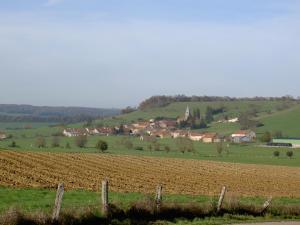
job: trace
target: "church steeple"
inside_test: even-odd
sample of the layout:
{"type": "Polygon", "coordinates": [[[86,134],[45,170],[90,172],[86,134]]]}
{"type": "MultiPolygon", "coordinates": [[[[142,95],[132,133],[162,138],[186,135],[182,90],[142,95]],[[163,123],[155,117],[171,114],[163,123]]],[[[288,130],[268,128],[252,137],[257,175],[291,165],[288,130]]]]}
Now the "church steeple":
{"type": "Polygon", "coordinates": [[[185,112],[185,117],[184,118],[186,122],[190,117],[191,115],[190,114],[190,110],[188,105],[185,112]]]}

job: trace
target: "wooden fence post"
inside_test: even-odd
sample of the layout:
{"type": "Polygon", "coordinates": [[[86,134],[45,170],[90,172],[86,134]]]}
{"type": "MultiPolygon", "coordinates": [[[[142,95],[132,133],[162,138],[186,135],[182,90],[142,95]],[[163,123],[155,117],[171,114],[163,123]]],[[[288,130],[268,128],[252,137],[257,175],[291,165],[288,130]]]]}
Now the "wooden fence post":
{"type": "Polygon", "coordinates": [[[162,185],[158,185],[156,189],[156,194],[155,201],[156,207],[156,211],[159,212],[161,207],[162,199],[162,189],[163,189],[162,185]]]}
{"type": "Polygon", "coordinates": [[[269,207],[271,205],[272,197],[269,197],[267,201],[264,203],[262,208],[261,213],[264,213],[269,207]]]}
{"type": "Polygon", "coordinates": [[[102,212],[104,216],[107,216],[109,209],[108,193],[108,180],[103,180],[102,183],[102,212]]]}
{"type": "Polygon", "coordinates": [[[62,198],[63,200],[64,188],[64,184],[62,183],[61,182],[58,186],[56,196],[54,208],[52,217],[52,221],[58,221],[61,208],[62,198]]]}
{"type": "Polygon", "coordinates": [[[226,190],[226,186],[223,186],[219,199],[217,207],[217,212],[220,212],[222,207],[223,202],[227,188],[226,190]]]}

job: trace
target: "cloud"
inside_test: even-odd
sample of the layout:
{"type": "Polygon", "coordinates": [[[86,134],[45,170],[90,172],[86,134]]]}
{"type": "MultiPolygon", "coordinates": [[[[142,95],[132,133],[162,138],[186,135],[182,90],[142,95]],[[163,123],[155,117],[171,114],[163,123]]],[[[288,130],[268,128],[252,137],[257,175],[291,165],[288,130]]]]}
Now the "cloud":
{"type": "Polygon", "coordinates": [[[51,6],[56,5],[62,2],[64,0],[48,0],[45,5],[46,6],[51,6]]]}

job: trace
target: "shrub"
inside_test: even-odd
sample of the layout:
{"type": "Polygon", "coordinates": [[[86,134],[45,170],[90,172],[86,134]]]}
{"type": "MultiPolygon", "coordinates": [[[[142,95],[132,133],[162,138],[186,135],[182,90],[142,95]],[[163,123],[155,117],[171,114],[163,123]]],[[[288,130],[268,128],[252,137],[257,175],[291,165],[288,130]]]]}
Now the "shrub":
{"type": "Polygon", "coordinates": [[[154,150],[156,151],[160,151],[160,144],[158,143],[154,143],[154,150]]]}
{"type": "Polygon", "coordinates": [[[10,145],[8,146],[12,148],[18,147],[17,146],[17,145],[15,141],[12,141],[10,145]]]}
{"type": "Polygon", "coordinates": [[[46,141],[44,137],[38,137],[36,141],[36,145],[38,148],[42,148],[46,147],[46,141]]]}
{"type": "Polygon", "coordinates": [[[96,148],[102,152],[106,151],[108,149],[108,145],[107,142],[103,141],[104,140],[99,140],[96,145],[96,148]]]}
{"type": "Polygon", "coordinates": [[[67,142],[65,146],[66,149],[70,149],[71,147],[69,142],[67,142]]]}
{"type": "Polygon", "coordinates": [[[272,136],[275,138],[282,138],[283,136],[283,135],[282,131],[275,131],[275,133],[274,131],[272,136]]]}
{"type": "Polygon", "coordinates": [[[280,156],[280,152],[278,151],[274,151],[273,154],[275,157],[279,157],[280,156]]]}
{"type": "Polygon", "coordinates": [[[54,136],[52,140],[52,142],[51,146],[55,148],[60,146],[60,139],[56,136],[54,136]]]}
{"type": "Polygon", "coordinates": [[[171,152],[170,151],[170,148],[167,144],[164,148],[167,153],[171,152]]]}
{"type": "Polygon", "coordinates": [[[287,151],[286,154],[289,158],[292,158],[293,156],[293,151],[287,151]]]}
{"type": "Polygon", "coordinates": [[[263,142],[269,143],[271,141],[272,137],[271,133],[267,131],[268,132],[266,132],[262,135],[260,139],[262,143],[263,142]]]}
{"type": "Polygon", "coordinates": [[[79,148],[84,148],[86,146],[87,142],[87,137],[85,136],[78,136],[75,138],[75,142],[76,146],[81,147],[79,148]]]}
{"type": "Polygon", "coordinates": [[[133,149],[134,145],[133,145],[132,141],[127,138],[123,138],[121,141],[121,144],[124,146],[128,149],[133,149]]]}
{"type": "Polygon", "coordinates": [[[190,152],[195,152],[194,148],[193,141],[187,138],[177,138],[176,141],[176,145],[178,149],[181,153],[190,152]]]}
{"type": "Polygon", "coordinates": [[[223,142],[218,143],[216,145],[216,149],[219,156],[221,156],[224,149],[223,146],[223,142]]]}
{"type": "Polygon", "coordinates": [[[137,146],[136,145],[135,150],[138,150],[143,151],[143,147],[141,146],[137,146]]]}
{"type": "Polygon", "coordinates": [[[52,136],[56,137],[61,136],[63,136],[63,133],[59,131],[52,133],[52,136]]]}

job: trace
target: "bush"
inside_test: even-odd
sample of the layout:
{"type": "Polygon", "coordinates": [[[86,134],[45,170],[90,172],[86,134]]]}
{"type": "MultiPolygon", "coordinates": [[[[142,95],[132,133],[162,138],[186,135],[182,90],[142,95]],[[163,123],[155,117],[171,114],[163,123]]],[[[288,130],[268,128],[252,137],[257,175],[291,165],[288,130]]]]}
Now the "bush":
{"type": "Polygon", "coordinates": [[[38,148],[42,148],[46,147],[46,141],[44,137],[38,137],[36,141],[36,145],[38,148]]]}
{"type": "Polygon", "coordinates": [[[15,141],[12,141],[10,145],[8,146],[12,148],[18,147],[17,146],[17,145],[15,141]]]}
{"type": "Polygon", "coordinates": [[[154,150],[156,151],[160,151],[160,144],[158,143],[154,143],[154,150]]]}
{"type": "Polygon", "coordinates": [[[65,146],[66,149],[70,149],[71,147],[69,142],[67,142],[65,146]]]}
{"type": "Polygon", "coordinates": [[[278,151],[274,151],[273,154],[275,157],[279,157],[280,156],[280,152],[278,151]]]}
{"type": "Polygon", "coordinates": [[[275,133],[274,131],[272,136],[275,138],[282,138],[283,136],[283,135],[282,131],[275,131],[275,133]]]}
{"type": "Polygon", "coordinates": [[[170,151],[170,147],[166,145],[164,148],[167,153],[171,152],[170,151]]]}
{"type": "Polygon", "coordinates": [[[216,145],[216,149],[219,156],[221,156],[224,149],[223,144],[223,142],[218,143],[216,145]]]}
{"type": "Polygon", "coordinates": [[[176,144],[178,151],[182,153],[189,152],[195,152],[194,148],[193,141],[187,138],[177,138],[176,140],[176,144]]]}
{"type": "Polygon", "coordinates": [[[127,138],[123,138],[121,141],[121,144],[127,148],[128,149],[133,149],[134,146],[133,145],[132,141],[127,138]]]}
{"type": "Polygon", "coordinates": [[[136,145],[135,150],[138,150],[143,151],[143,147],[139,146],[137,146],[136,145]]]}
{"type": "Polygon", "coordinates": [[[103,141],[104,140],[99,140],[96,145],[96,148],[102,152],[106,151],[108,149],[108,145],[107,142],[103,141]]]}
{"type": "Polygon", "coordinates": [[[60,139],[56,136],[54,136],[52,140],[52,142],[51,146],[54,148],[61,146],[60,145],[60,139]]]}
{"type": "Polygon", "coordinates": [[[63,133],[59,131],[57,132],[52,133],[53,138],[54,137],[63,136],[63,133]]]}
{"type": "Polygon", "coordinates": [[[293,151],[287,151],[286,154],[290,159],[293,157],[293,151]]]}
{"type": "Polygon", "coordinates": [[[84,148],[86,146],[87,142],[87,137],[85,136],[77,136],[75,139],[75,145],[81,148],[84,148]]]}
{"type": "Polygon", "coordinates": [[[271,133],[267,131],[267,132],[264,133],[262,137],[261,135],[260,141],[261,139],[261,142],[269,143],[271,141],[272,137],[271,133]]]}

